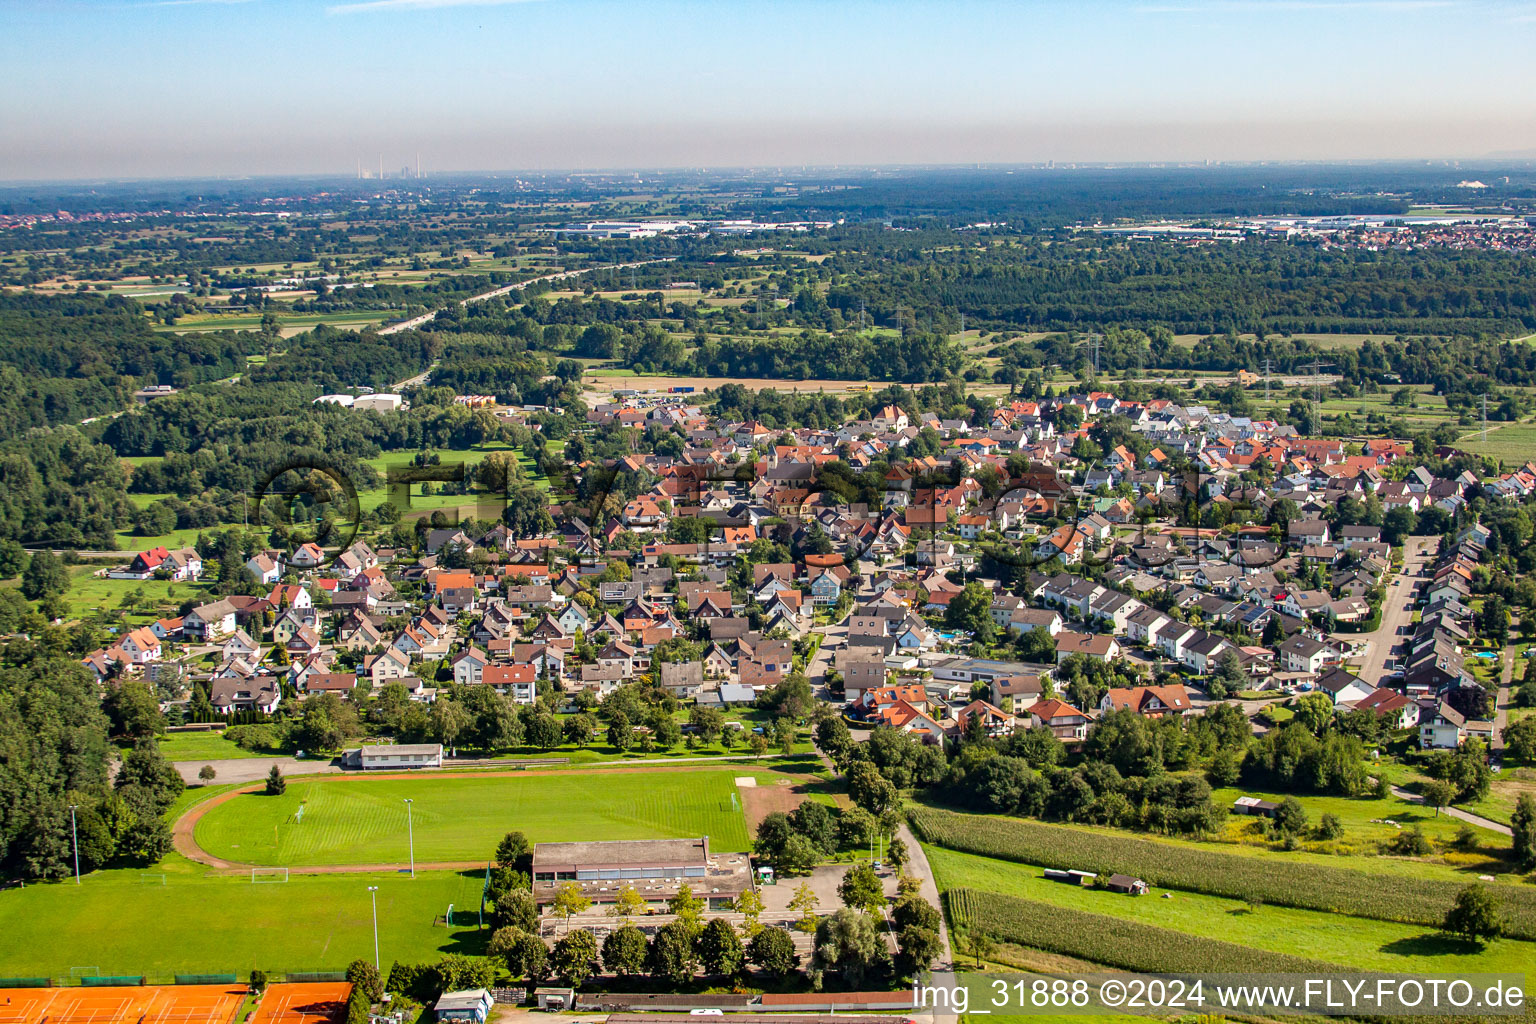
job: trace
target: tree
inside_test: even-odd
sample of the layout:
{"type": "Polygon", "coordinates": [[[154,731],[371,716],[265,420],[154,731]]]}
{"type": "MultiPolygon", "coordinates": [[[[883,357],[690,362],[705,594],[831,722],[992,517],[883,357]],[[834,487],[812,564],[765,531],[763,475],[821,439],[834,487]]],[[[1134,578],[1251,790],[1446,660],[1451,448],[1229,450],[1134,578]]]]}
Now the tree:
{"type": "Polygon", "coordinates": [[[837,842],[836,835],[837,826],[830,809],[827,805],[808,799],[801,802],[789,815],[789,824],[797,832],[809,839],[822,854],[829,854],[835,851],[837,842]]]}
{"type": "Polygon", "coordinates": [[[486,946],[486,956],[497,959],[503,959],[516,948],[519,941],[528,933],[518,927],[510,926],[496,928],[486,946]]]}
{"type": "Polygon", "coordinates": [[[1520,797],[1514,810],[1511,815],[1512,854],[1520,870],[1528,872],[1536,869],[1536,797],[1529,793],[1523,793],[1520,797]]]}
{"type": "Polygon", "coordinates": [[[846,776],[849,793],[854,802],[877,817],[895,808],[899,802],[899,794],[894,785],[882,775],[874,765],[862,761],[852,766],[846,776]]]}
{"type": "Polygon", "coordinates": [[[531,862],[532,846],[523,832],[514,830],[506,833],[498,844],[495,853],[495,860],[498,867],[526,870],[531,862]]]}
{"type": "Polygon", "coordinates": [[[818,982],[826,971],[835,971],[846,987],[855,988],[862,985],[875,974],[886,952],[884,942],[877,930],[874,917],[849,908],[843,908],[823,919],[817,924],[812,959],[813,982],[818,982]]]}
{"type": "Polygon", "coordinates": [[[569,917],[586,911],[592,904],[591,899],[585,896],[578,884],[574,882],[567,882],[558,888],[552,904],[552,910],[563,918],[567,929],[569,928],[569,917]]]}
{"type": "Polygon", "coordinates": [[[362,989],[370,1003],[377,1002],[384,992],[384,982],[377,967],[370,961],[358,959],[351,962],[346,969],[346,980],[355,986],[362,989]]]}
{"type": "Polygon", "coordinates": [[[1421,793],[1425,806],[1433,807],[1436,811],[1436,816],[1439,816],[1440,809],[1451,805],[1455,798],[1455,788],[1449,781],[1432,779],[1422,784],[1421,793]]]}
{"type": "Polygon", "coordinates": [[[695,931],[706,902],[693,895],[691,888],[687,883],[683,883],[675,894],[667,900],[668,911],[676,916],[679,921],[695,931]]]}
{"type": "Polygon", "coordinates": [[[819,861],[821,856],[814,844],[806,837],[798,833],[791,833],[780,849],[775,865],[780,875],[787,876],[797,876],[811,873],[819,861]]]}
{"type": "Polygon", "coordinates": [[[1277,808],[1274,819],[1276,829],[1281,833],[1287,835],[1299,835],[1305,830],[1307,823],[1307,814],[1302,804],[1294,796],[1286,796],[1277,808]]]}
{"type": "Polygon", "coordinates": [[[1485,598],[1481,609],[1474,617],[1475,626],[1483,639],[1496,646],[1502,646],[1507,642],[1510,618],[1507,606],[1503,598],[1496,594],[1490,594],[1485,598]]]}
{"type": "Polygon", "coordinates": [[[537,931],[538,912],[537,905],[530,892],[520,889],[515,889],[500,894],[493,905],[492,920],[495,927],[515,927],[525,932],[533,932],[537,931]]]}
{"type": "Polygon", "coordinates": [[[1248,681],[1248,676],[1242,665],[1241,658],[1233,648],[1227,648],[1218,658],[1216,670],[1207,681],[1207,693],[1213,700],[1221,700],[1244,689],[1248,681]]]}
{"type": "Polygon", "coordinates": [[[860,850],[867,849],[879,831],[879,824],[873,815],[862,808],[857,806],[846,809],[838,818],[836,828],[836,839],[838,846],[843,849],[860,850]]]}
{"type": "Polygon", "coordinates": [[[891,918],[897,929],[915,925],[937,931],[940,926],[940,913],[936,908],[916,892],[900,896],[893,908],[891,918]]]}
{"type": "Polygon", "coordinates": [[[995,638],[996,626],[991,614],[992,592],[981,582],[973,582],[965,585],[961,592],[951,598],[945,612],[945,623],[950,629],[971,633],[979,643],[989,643],[995,638]]]}
{"type": "Polygon", "coordinates": [[[563,730],[566,741],[573,743],[580,747],[586,747],[592,742],[596,734],[596,721],[591,714],[581,713],[569,717],[564,724],[563,730]]]}
{"type": "Polygon", "coordinates": [[[660,928],[651,941],[646,960],[647,973],[680,986],[689,982],[697,971],[698,965],[692,930],[683,922],[675,921],[660,928]]]}
{"type": "Polygon", "coordinates": [[[797,968],[799,959],[796,952],[793,938],[786,929],[769,926],[758,931],[747,946],[746,955],[748,961],[762,971],[772,977],[782,977],[797,968]]]}
{"type": "Polygon", "coordinates": [[[286,782],[278,765],[274,763],[271,767],[265,782],[265,794],[271,796],[280,796],[286,792],[286,782]]]}
{"type": "Polygon", "coordinates": [[[850,748],[852,741],[847,725],[840,717],[827,716],[817,722],[814,732],[815,745],[836,762],[840,760],[850,748]]]}
{"type": "Polygon", "coordinates": [[[1530,764],[1536,764],[1536,716],[1529,716],[1509,723],[1503,733],[1506,744],[1506,757],[1530,764]]]}
{"type": "Polygon", "coordinates": [[[1447,912],[1442,928],[1446,932],[1479,943],[1487,939],[1497,938],[1503,932],[1496,898],[1483,885],[1474,883],[1459,891],[1452,906],[1447,912]]]}
{"type": "Polygon", "coordinates": [[[740,939],[731,925],[722,918],[711,918],[700,932],[696,941],[696,946],[702,966],[706,974],[733,976],[741,971],[744,960],[744,950],[740,939]]]}
{"type": "Polygon", "coordinates": [[[41,601],[47,598],[57,598],[63,595],[69,584],[69,574],[62,562],[46,547],[35,551],[22,575],[21,590],[24,596],[33,601],[41,601]]]}
{"type": "Polygon", "coordinates": [[[1336,840],[1343,835],[1344,829],[1342,820],[1334,813],[1329,812],[1322,815],[1316,831],[1318,838],[1325,840],[1336,840]]]}
{"type": "Polygon", "coordinates": [[[611,973],[624,977],[640,974],[645,970],[648,946],[644,933],[632,924],[626,924],[607,935],[602,946],[602,965],[611,973]]]}
{"type": "Polygon", "coordinates": [[[617,892],[613,903],[606,912],[607,916],[619,918],[628,924],[630,918],[644,911],[647,902],[631,884],[627,884],[617,892]]]}
{"type": "Polygon", "coordinates": [[[633,727],[627,715],[622,711],[615,711],[610,718],[607,733],[607,741],[609,745],[619,752],[628,751],[633,744],[635,736],[633,727]]]}
{"type": "Polygon", "coordinates": [[[973,931],[966,936],[966,944],[968,951],[975,961],[975,965],[979,968],[984,960],[990,957],[994,949],[993,939],[987,933],[980,931],[973,931]]]}
{"type": "Polygon", "coordinates": [[[902,928],[897,934],[898,949],[897,964],[902,974],[910,976],[926,970],[943,950],[938,932],[926,927],[913,925],[902,928]]]}
{"type": "Polygon", "coordinates": [[[658,749],[665,751],[675,748],[681,741],[682,737],[681,726],[672,715],[659,711],[652,716],[650,723],[653,739],[658,749]]]}
{"type": "Polygon", "coordinates": [[[112,724],[115,734],[135,741],[149,739],[164,731],[165,721],[159,706],[159,701],[144,682],[137,680],[124,680],[108,687],[102,706],[112,724]]]}
{"type": "Polygon", "coordinates": [[[507,952],[505,959],[509,973],[514,977],[520,977],[535,980],[543,978],[548,968],[549,949],[537,934],[524,933],[517,941],[513,948],[507,952]]]}
{"type": "Polygon", "coordinates": [[[733,902],[733,910],[743,915],[742,933],[749,938],[755,935],[760,929],[759,918],[765,907],[763,900],[755,889],[750,888],[745,890],[733,902]]]}
{"type": "Polygon", "coordinates": [[[1321,732],[1332,716],[1334,710],[1332,698],[1325,692],[1315,691],[1298,697],[1294,704],[1295,719],[1315,735],[1321,732]]]}
{"type": "Polygon", "coordinates": [[[551,750],[561,745],[563,734],[561,725],[554,715],[542,712],[530,716],[526,726],[527,741],[541,750],[551,750]]]}
{"type": "Polygon", "coordinates": [[[569,981],[574,985],[579,985],[593,974],[598,956],[598,945],[592,932],[586,929],[578,929],[561,937],[555,944],[549,957],[549,965],[556,975],[569,981]]]}
{"type": "Polygon", "coordinates": [[[816,925],[817,921],[816,909],[819,905],[819,898],[808,883],[802,883],[796,890],[787,907],[799,914],[798,926],[804,931],[809,931],[816,925]]]}
{"type": "Polygon", "coordinates": [[[206,764],[199,769],[198,778],[205,785],[210,784],[217,778],[217,772],[211,764],[206,764]]]}
{"type": "Polygon", "coordinates": [[[871,864],[861,863],[852,867],[846,872],[838,888],[839,895],[845,906],[860,910],[870,914],[876,914],[887,904],[881,880],[871,864]]]}

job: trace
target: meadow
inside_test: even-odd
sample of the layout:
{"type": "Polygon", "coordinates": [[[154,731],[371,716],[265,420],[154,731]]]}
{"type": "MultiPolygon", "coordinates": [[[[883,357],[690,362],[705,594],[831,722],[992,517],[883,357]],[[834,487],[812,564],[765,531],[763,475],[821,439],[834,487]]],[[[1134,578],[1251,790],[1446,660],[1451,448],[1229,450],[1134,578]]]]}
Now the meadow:
{"type": "Polygon", "coordinates": [[[195,827],[196,842],[209,854],[235,862],[265,865],[407,864],[409,856],[405,799],[410,797],[417,863],[485,861],[504,832],[517,828],[535,842],[709,836],[713,848],[723,851],[746,851],[751,845],[734,778],[751,774],[764,786],[793,776],[764,769],[736,768],[669,771],[554,772],[506,775],[446,775],[415,779],[335,777],[291,779],[282,796],[270,797],[260,792],[240,795],[208,811],[195,827]]]}
{"type": "MultiPolygon", "coordinates": [[[[1306,812],[1308,827],[1316,827],[1324,814],[1332,814],[1339,818],[1344,828],[1343,843],[1358,846],[1391,840],[1402,830],[1386,822],[1391,820],[1406,828],[1416,825],[1432,839],[1450,840],[1464,823],[1445,815],[1437,816],[1434,810],[1394,796],[1377,799],[1370,797],[1355,798],[1320,794],[1295,794],[1306,812]]],[[[1218,806],[1229,809],[1240,796],[1252,796],[1278,803],[1291,794],[1271,792],[1244,787],[1213,789],[1212,797],[1218,806]]],[[[1230,837],[1252,835],[1251,829],[1263,819],[1233,815],[1229,818],[1227,832],[1230,837]]],[[[1490,846],[1504,846],[1508,840],[1495,832],[1484,830],[1478,834],[1490,846]]]]}
{"type": "Polygon", "coordinates": [[[271,753],[247,751],[226,738],[221,731],[200,731],[168,733],[159,737],[157,743],[161,754],[171,761],[208,761],[270,757],[271,753]]]}
{"type": "Polygon", "coordinates": [[[1536,944],[1508,939],[1479,949],[1418,926],[1263,904],[1251,907],[1243,900],[1177,891],[1167,900],[1159,890],[1140,898],[1046,880],[1040,868],[928,846],[924,848],[941,892],[958,889],[981,890],[1048,904],[1067,911],[1089,912],[1202,937],[1218,936],[1224,941],[1275,953],[1319,959],[1362,969],[1410,972],[1431,970],[1472,971],[1519,971],[1536,958],[1536,944]]]}

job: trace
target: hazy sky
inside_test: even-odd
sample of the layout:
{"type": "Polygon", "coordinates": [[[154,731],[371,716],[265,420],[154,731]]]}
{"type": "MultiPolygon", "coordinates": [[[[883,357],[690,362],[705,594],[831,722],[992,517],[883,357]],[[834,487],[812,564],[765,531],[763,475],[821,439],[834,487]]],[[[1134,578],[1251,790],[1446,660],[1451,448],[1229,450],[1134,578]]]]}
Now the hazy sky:
{"type": "Polygon", "coordinates": [[[1536,148],[1536,0],[791,0],[0,0],[0,179],[353,171],[357,160],[394,171],[421,155],[426,170],[987,161],[1471,157],[1536,148]]]}

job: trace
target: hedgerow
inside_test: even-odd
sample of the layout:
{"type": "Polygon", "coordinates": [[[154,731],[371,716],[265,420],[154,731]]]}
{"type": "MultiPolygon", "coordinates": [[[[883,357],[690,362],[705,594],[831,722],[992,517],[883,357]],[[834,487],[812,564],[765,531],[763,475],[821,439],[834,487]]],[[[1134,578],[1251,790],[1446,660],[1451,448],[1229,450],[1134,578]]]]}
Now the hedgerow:
{"type": "MultiPolygon", "coordinates": [[[[957,813],[933,808],[917,808],[910,815],[913,827],[923,840],[959,851],[1046,867],[1137,875],[1155,886],[1239,899],[1259,898],[1268,904],[1439,927],[1463,884],[1395,875],[1388,879],[1345,868],[1289,861],[1276,857],[1254,857],[1010,818],[957,813]]],[[[1536,891],[1495,885],[1508,937],[1536,940],[1536,891]]]]}

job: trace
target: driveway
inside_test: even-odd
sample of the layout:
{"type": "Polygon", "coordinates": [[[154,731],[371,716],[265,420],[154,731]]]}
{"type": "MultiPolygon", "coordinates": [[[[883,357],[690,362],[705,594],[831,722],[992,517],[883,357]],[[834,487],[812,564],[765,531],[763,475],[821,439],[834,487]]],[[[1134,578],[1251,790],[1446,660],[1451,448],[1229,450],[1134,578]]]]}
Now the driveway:
{"type": "Polygon", "coordinates": [[[1388,673],[1386,663],[1395,645],[1404,641],[1400,635],[1400,628],[1411,623],[1413,586],[1419,573],[1432,557],[1435,538],[1412,537],[1406,542],[1403,571],[1389,582],[1383,604],[1381,623],[1377,630],[1359,636],[1368,642],[1368,648],[1357,673],[1362,680],[1374,686],[1382,686],[1388,673]]]}

